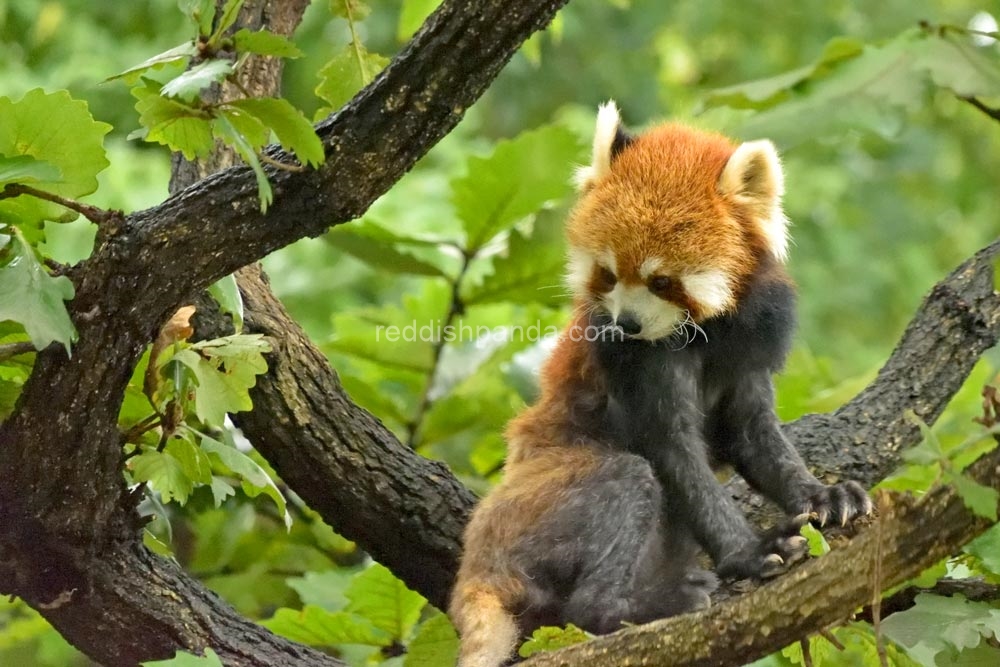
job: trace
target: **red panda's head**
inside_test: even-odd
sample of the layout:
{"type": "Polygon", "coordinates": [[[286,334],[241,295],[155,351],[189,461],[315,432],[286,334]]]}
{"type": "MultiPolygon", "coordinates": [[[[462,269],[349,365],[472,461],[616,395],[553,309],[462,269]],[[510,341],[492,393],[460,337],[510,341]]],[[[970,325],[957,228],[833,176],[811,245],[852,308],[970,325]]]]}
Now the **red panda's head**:
{"type": "Polygon", "coordinates": [[[782,212],[783,177],[776,150],[769,141],[755,141],[737,145],[725,137],[675,124],[661,125],[633,138],[621,129],[619,112],[612,101],[599,108],[591,163],[576,174],[581,197],[569,219],[567,231],[570,252],[568,282],[578,303],[608,315],[636,337],[653,341],[670,335],[686,321],[697,323],[734,309],[748,278],[767,255],[782,263],[787,251],[786,220],[782,212]]]}

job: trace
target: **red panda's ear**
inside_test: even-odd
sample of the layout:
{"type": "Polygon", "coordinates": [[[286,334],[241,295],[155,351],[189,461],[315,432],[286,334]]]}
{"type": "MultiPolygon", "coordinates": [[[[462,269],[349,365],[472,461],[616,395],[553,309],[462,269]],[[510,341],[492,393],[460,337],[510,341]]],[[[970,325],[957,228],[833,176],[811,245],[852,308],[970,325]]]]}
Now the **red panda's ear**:
{"type": "Polygon", "coordinates": [[[592,157],[590,166],[579,167],[574,176],[574,181],[579,191],[586,191],[609,171],[613,159],[633,141],[632,137],[621,128],[621,120],[619,111],[614,101],[609,101],[598,108],[598,112],[592,151],[592,157]]]}
{"type": "Polygon", "coordinates": [[[787,233],[787,220],[782,210],[781,201],[784,191],[784,178],[778,154],[773,144],[766,140],[745,142],[736,149],[723,169],[718,181],[718,188],[721,194],[749,208],[753,219],[766,240],[773,255],[781,262],[786,258],[788,242],[787,233]]]}

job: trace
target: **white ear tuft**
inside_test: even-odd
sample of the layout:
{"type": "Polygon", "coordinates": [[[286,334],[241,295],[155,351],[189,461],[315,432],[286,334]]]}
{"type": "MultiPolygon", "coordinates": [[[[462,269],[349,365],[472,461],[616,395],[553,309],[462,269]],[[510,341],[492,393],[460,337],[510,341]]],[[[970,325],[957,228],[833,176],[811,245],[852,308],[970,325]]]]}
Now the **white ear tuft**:
{"type": "Polygon", "coordinates": [[[592,185],[606,174],[610,168],[613,145],[621,123],[620,113],[614,101],[610,100],[599,106],[598,111],[593,144],[591,165],[578,168],[573,178],[577,189],[581,191],[592,185]]]}
{"type": "Polygon", "coordinates": [[[781,200],[784,193],[784,178],[778,154],[773,144],[768,139],[742,143],[734,152],[725,166],[718,182],[719,191],[724,195],[749,208],[754,222],[763,234],[775,258],[783,262],[787,255],[788,240],[787,231],[788,222],[781,208],[781,200]]]}

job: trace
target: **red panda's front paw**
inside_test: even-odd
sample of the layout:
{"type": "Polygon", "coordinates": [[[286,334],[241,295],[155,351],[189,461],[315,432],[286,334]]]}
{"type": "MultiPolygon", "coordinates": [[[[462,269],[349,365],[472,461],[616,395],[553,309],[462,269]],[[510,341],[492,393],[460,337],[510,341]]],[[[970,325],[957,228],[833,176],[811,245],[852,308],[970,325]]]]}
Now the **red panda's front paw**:
{"type": "Polygon", "coordinates": [[[802,514],[783,522],[759,536],[756,542],[750,544],[740,550],[725,557],[717,563],[716,572],[720,577],[728,579],[766,579],[774,577],[787,571],[793,564],[802,560],[808,555],[807,539],[800,534],[801,529],[810,519],[810,514],[802,514]]]}
{"type": "Polygon", "coordinates": [[[859,483],[848,481],[822,487],[808,498],[803,510],[811,515],[814,523],[821,527],[833,522],[842,527],[857,517],[869,515],[873,510],[873,504],[865,490],[859,483]]]}

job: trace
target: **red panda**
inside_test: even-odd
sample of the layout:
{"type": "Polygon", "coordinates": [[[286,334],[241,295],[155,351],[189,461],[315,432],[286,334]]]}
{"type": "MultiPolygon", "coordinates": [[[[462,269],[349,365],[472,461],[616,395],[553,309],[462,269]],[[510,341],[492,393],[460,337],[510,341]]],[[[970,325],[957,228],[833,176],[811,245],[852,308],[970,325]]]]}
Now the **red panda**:
{"type": "Polygon", "coordinates": [[[768,140],[736,144],[724,137],[677,124],[664,124],[635,137],[623,131],[617,107],[610,102],[599,109],[591,164],[577,172],[579,200],[568,219],[568,282],[574,296],[574,316],[542,370],[539,400],[508,424],[505,478],[475,509],[464,535],[464,552],[449,611],[461,638],[460,667],[496,667],[511,658],[519,641],[540,625],[574,624],[596,633],[704,607],[717,580],[695,564],[699,546],[710,555],[720,576],[763,578],[776,575],[805,555],[805,540],[797,532],[810,515],[820,525],[833,518],[842,523],[872,510],[864,489],[852,481],[827,487],[814,478],[782,433],[775,412],[771,375],[783,366],[794,326],[794,288],[783,268],[788,242],[782,206],[783,178],[777,152],[768,140]],[[761,536],[751,526],[715,478],[712,466],[730,463],[749,483],[795,517],[761,536]]]}

